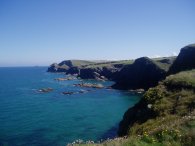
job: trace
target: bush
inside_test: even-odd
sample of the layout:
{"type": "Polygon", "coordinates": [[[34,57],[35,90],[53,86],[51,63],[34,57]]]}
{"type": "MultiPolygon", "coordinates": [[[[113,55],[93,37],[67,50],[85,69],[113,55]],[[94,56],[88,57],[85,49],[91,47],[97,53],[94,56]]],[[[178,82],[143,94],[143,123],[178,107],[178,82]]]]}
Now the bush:
{"type": "Polygon", "coordinates": [[[162,99],[164,97],[163,94],[163,90],[157,87],[155,88],[151,88],[144,94],[144,98],[148,104],[152,104],[156,102],[155,101],[162,99]]]}

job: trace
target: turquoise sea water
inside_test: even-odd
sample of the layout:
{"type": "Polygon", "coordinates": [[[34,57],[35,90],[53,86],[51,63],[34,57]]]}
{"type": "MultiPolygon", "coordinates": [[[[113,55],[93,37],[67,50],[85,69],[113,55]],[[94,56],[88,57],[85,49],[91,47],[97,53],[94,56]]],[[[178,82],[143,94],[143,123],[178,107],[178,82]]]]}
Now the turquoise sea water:
{"type": "MultiPolygon", "coordinates": [[[[88,93],[69,95],[63,95],[62,91],[75,91],[86,90],[86,88],[74,87],[73,84],[81,82],[79,80],[65,81],[58,82],[53,79],[59,77],[64,77],[64,74],[54,74],[46,72],[47,67],[24,67],[22,68],[0,68],[0,145],[15,146],[61,146],[78,139],[99,141],[98,140],[116,136],[117,127],[125,111],[139,101],[140,97],[131,94],[126,91],[111,90],[105,89],[92,89],[88,93]],[[38,93],[37,90],[46,87],[50,87],[54,89],[54,91],[47,93],[38,93]]],[[[112,82],[100,82],[107,86],[113,84],[112,82]]],[[[83,82],[96,82],[92,81],[86,80],[83,82]]]]}

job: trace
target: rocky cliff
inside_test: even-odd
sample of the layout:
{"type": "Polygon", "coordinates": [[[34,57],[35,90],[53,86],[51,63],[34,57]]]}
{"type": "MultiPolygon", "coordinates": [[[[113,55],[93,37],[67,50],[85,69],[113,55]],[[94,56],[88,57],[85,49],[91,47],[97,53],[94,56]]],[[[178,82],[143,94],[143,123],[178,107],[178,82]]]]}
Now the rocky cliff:
{"type": "Polygon", "coordinates": [[[157,87],[151,88],[144,94],[142,99],[134,106],[128,109],[125,113],[122,120],[119,125],[118,135],[123,136],[128,134],[132,134],[141,135],[145,132],[150,132],[155,129],[159,128],[159,124],[165,124],[166,121],[170,121],[170,116],[178,119],[189,114],[195,110],[195,82],[194,75],[195,77],[195,70],[191,71],[186,71],[182,72],[166,77],[166,79],[159,83],[157,87]],[[157,124],[157,120],[161,119],[165,122],[157,124]],[[153,120],[153,122],[150,121],[153,120]]]}
{"type": "Polygon", "coordinates": [[[125,67],[121,69],[121,71],[116,74],[116,84],[113,85],[113,88],[120,89],[138,89],[140,88],[147,89],[150,87],[152,87],[158,84],[158,80],[159,81],[165,78],[166,72],[166,70],[161,67],[156,63],[152,60],[146,57],[141,57],[143,58],[136,59],[134,63],[126,66],[125,67]]]}
{"type": "Polygon", "coordinates": [[[181,49],[181,50],[177,58],[173,64],[170,68],[169,72],[167,73],[170,74],[174,74],[181,71],[188,70],[195,68],[195,44],[191,44],[193,45],[189,45],[181,49]]]}
{"type": "MultiPolygon", "coordinates": [[[[157,129],[159,124],[155,125],[156,120],[162,119],[164,121],[169,121],[171,116],[179,120],[181,119],[181,117],[189,114],[195,110],[195,76],[195,68],[195,45],[190,45],[181,49],[180,53],[170,68],[168,74],[157,66],[156,64],[147,58],[143,58],[136,60],[134,64],[126,67],[119,72],[120,76],[118,84],[121,86],[120,84],[125,85],[129,87],[136,87],[132,85],[138,85],[132,77],[127,76],[132,75],[138,79],[139,87],[149,87],[154,86],[157,82],[159,80],[166,77],[166,79],[158,83],[158,86],[151,88],[144,94],[142,99],[134,106],[129,108],[125,113],[122,120],[119,125],[118,135],[122,136],[133,133],[139,135],[144,133],[144,129],[152,131],[150,128],[157,129]],[[152,125],[150,122],[152,118],[153,120],[152,125]],[[122,76],[126,77],[123,80],[122,76]]],[[[160,63],[168,63],[168,60],[161,60],[160,63]]]]}
{"type": "Polygon", "coordinates": [[[97,66],[99,67],[94,67],[90,68],[90,67],[80,69],[80,72],[79,77],[81,77],[83,79],[103,79],[114,80],[115,76],[115,73],[118,71],[122,68],[122,64],[121,66],[118,65],[117,67],[112,65],[108,65],[106,66],[101,67],[97,66]]]}
{"type": "Polygon", "coordinates": [[[76,60],[65,60],[67,61],[62,61],[62,62],[58,64],[56,63],[52,64],[48,69],[48,72],[64,72],[67,74],[77,74],[78,76],[79,77],[83,79],[89,79],[106,80],[104,79],[114,80],[116,74],[114,74],[122,69],[126,64],[130,64],[132,62],[128,60],[121,61],[117,61],[99,62],[95,62],[76,60]]]}
{"type": "Polygon", "coordinates": [[[54,63],[51,65],[50,66],[47,71],[50,72],[65,72],[69,71],[69,73],[77,73],[79,68],[83,66],[90,65],[88,64],[93,64],[95,63],[91,61],[79,60],[66,60],[59,63],[60,64],[54,63]]]}

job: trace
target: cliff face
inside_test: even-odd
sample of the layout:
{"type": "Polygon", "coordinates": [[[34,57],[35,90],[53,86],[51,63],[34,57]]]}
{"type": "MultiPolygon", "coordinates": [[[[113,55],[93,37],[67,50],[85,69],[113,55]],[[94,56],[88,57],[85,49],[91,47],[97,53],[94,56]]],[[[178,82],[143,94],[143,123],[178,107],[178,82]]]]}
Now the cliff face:
{"type": "Polygon", "coordinates": [[[166,72],[165,70],[161,68],[156,64],[155,65],[154,61],[146,57],[141,57],[143,58],[136,59],[134,63],[130,65],[125,66],[121,71],[116,74],[116,84],[113,85],[113,88],[120,89],[138,89],[140,88],[147,89],[150,87],[152,87],[158,84],[158,81],[163,80],[161,79],[165,78],[166,72]]]}
{"type": "Polygon", "coordinates": [[[66,71],[66,74],[80,74],[80,67],[74,66],[70,68],[66,71]]]}
{"type": "Polygon", "coordinates": [[[110,65],[102,67],[88,68],[81,68],[80,71],[79,77],[81,77],[83,79],[106,79],[113,80],[114,78],[115,73],[121,69],[122,67],[121,65],[120,67],[116,66],[119,68],[117,68],[113,66],[108,66],[110,65]]]}
{"type": "Polygon", "coordinates": [[[172,66],[171,66],[169,71],[168,74],[174,74],[181,71],[188,70],[195,68],[195,44],[191,44],[193,45],[189,45],[181,49],[181,50],[178,56],[172,66]]]}
{"type": "Polygon", "coordinates": [[[84,68],[80,69],[80,71],[79,77],[81,77],[83,79],[95,79],[100,76],[100,74],[101,70],[98,68],[84,68]]]}
{"type": "MultiPolygon", "coordinates": [[[[174,116],[180,119],[181,117],[186,115],[192,112],[195,108],[195,78],[194,80],[195,74],[195,66],[195,45],[190,45],[181,49],[180,53],[168,71],[168,75],[165,80],[159,82],[158,86],[151,88],[146,92],[141,100],[135,106],[128,109],[124,115],[122,120],[119,125],[118,135],[123,136],[129,134],[131,134],[132,130],[137,132],[137,135],[144,133],[143,128],[147,129],[143,124],[149,126],[148,122],[152,119],[155,121],[155,117],[161,118],[166,122],[165,115],[168,121],[170,116],[174,116]],[[134,127],[135,123],[137,125],[134,127]]],[[[128,66],[118,73],[122,76],[117,80],[123,85],[127,85],[132,88],[133,87],[132,83],[138,85],[132,77],[128,77],[134,75],[138,81],[142,85],[136,87],[147,87],[157,84],[157,80],[165,78],[166,72],[163,71],[148,59],[146,58],[142,58],[136,61],[133,65],[128,66]],[[123,75],[126,78],[121,79],[123,75]],[[148,83],[151,81],[153,83],[148,83]]],[[[161,63],[168,63],[168,60],[161,60],[161,63]]]]}
{"type": "Polygon", "coordinates": [[[119,136],[123,136],[127,135],[130,127],[134,125],[132,124],[139,123],[139,124],[143,123],[149,119],[156,117],[156,116],[155,112],[148,108],[147,106],[147,102],[143,99],[141,99],[140,102],[135,105],[131,108],[128,109],[125,113],[123,117],[123,120],[120,122],[119,127],[118,134],[119,136]]]}
{"type": "Polygon", "coordinates": [[[64,72],[67,74],[77,74],[78,76],[79,77],[83,79],[95,79],[106,80],[104,79],[114,80],[116,74],[115,73],[119,71],[124,65],[125,63],[129,63],[128,59],[127,61],[125,61],[101,62],[93,62],[81,60],[65,60],[67,61],[62,61],[62,62],[58,64],[56,63],[52,64],[48,69],[48,72],[64,72]]]}
{"type": "MultiPolygon", "coordinates": [[[[151,88],[145,93],[140,101],[134,106],[128,109],[125,113],[122,120],[119,125],[118,135],[121,136],[128,135],[126,134],[131,134],[130,132],[136,131],[137,132],[133,134],[141,135],[145,132],[146,132],[143,128],[147,129],[151,132],[153,130],[147,127],[146,126],[158,126],[156,127],[151,127],[154,129],[159,127],[159,124],[155,125],[155,119],[159,119],[161,118],[165,121],[170,121],[169,117],[174,116],[180,119],[182,117],[188,114],[194,110],[195,110],[195,80],[194,78],[195,74],[195,70],[190,70],[192,71],[186,71],[178,73],[177,74],[168,76],[165,80],[161,81],[156,87],[152,88],[151,88]],[[151,125],[150,120],[153,119],[154,122],[151,125]],[[147,124],[147,122],[150,123],[150,124],[147,124]],[[143,126],[142,124],[147,125],[143,126]]],[[[162,124],[164,123],[159,123],[162,124]]]]}

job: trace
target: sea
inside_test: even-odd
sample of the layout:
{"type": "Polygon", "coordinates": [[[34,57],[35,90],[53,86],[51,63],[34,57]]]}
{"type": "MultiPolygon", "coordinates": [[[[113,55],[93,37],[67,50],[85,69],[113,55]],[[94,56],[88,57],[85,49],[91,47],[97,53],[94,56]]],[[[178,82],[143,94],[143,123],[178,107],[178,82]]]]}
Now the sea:
{"type": "Polygon", "coordinates": [[[47,73],[47,67],[1,67],[0,70],[0,146],[64,146],[78,139],[85,141],[91,140],[97,142],[109,138],[113,138],[117,136],[118,123],[121,121],[126,110],[134,105],[139,101],[141,97],[127,91],[123,91],[106,88],[100,89],[79,87],[75,87],[74,85],[82,82],[87,83],[98,83],[102,84],[107,88],[115,82],[105,81],[83,80],[77,79],[65,81],[56,81],[55,78],[63,78],[67,75],[60,73],[47,73]],[[51,88],[54,90],[45,94],[38,91],[43,88],[51,88]],[[64,92],[75,92],[75,94],[67,95],[61,94],[64,92]]]}

